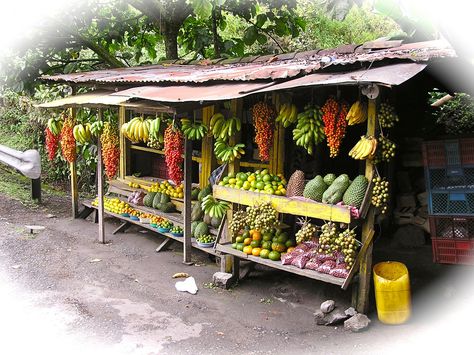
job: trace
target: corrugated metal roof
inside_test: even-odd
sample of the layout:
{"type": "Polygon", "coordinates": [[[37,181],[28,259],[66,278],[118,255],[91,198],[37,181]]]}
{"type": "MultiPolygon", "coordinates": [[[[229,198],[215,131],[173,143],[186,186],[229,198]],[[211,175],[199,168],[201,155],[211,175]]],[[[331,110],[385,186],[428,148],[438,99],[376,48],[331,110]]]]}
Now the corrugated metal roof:
{"type": "Polygon", "coordinates": [[[121,68],[89,72],[49,76],[42,76],[43,79],[61,82],[99,84],[115,84],[158,83],[162,82],[177,83],[202,83],[212,81],[245,81],[286,79],[301,75],[306,75],[331,66],[348,65],[356,63],[370,63],[385,60],[402,60],[418,62],[424,62],[434,58],[456,57],[456,54],[447,42],[438,40],[400,45],[395,41],[380,42],[376,45],[358,46],[343,46],[330,50],[321,50],[298,53],[284,54],[277,56],[272,55],[224,60],[218,62],[207,60],[191,64],[175,64],[183,61],[176,61],[172,64],[165,63],[157,65],[126,68],[121,68]]]}
{"type": "Polygon", "coordinates": [[[192,84],[172,86],[140,86],[113,93],[112,96],[121,96],[131,98],[137,98],[162,102],[183,102],[216,101],[243,97],[251,94],[309,86],[336,85],[357,85],[367,83],[375,83],[385,85],[399,85],[419,73],[425,68],[427,64],[413,63],[399,63],[371,69],[333,73],[315,73],[282,82],[249,82],[243,83],[233,82],[214,84],[192,84]]]}
{"type": "Polygon", "coordinates": [[[85,106],[90,107],[99,106],[109,106],[118,105],[127,101],[130,97],[116,96],[111,96],[112,91],[107,91],[99,90],[92,92],[70,96],[49,102],[36,105],[37,107],[46,108],[61,108],[72,107],[85,106]]]}

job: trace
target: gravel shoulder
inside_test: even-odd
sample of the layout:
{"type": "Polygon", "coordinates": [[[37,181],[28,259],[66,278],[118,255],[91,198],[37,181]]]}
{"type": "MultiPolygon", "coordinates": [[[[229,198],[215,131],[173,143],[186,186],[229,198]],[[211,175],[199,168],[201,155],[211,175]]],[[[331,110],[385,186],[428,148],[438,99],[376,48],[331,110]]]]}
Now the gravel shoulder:
{"type": "Polygon", "coordinates": [[[182,264],[181,244],[173,244],[172,249],[158,254],[154,250],[163,239],[134,227],[124,233],[110,235],[119,222],[113,219],[106,219],[107,245],[97,243],[97,226],[89,220],[74,220],[69,217],[69,199],[62,197],[47,198],[42,206],[25,205],[0,194],[0,313],[2,317],[0,332],[6,340],[1,347],[11,354],[45,353],[158,354],[210,354],[226,352],[232,354],[284,354],[296,352],[306,354],[339,354],[343,352],[371,354],[390,353],[408,347],[412,349],[419,342],[444,330],[440,311],[470,301],[470,294],[462,287],[472,276],[472,269],[467,267],[450,267],[432,264],[429,246],[407,251],[395,251],[385,248],[381,240],[376,245],[376,260],[398,260],[406,263],[410,270],[413,294],[413,318],[406,324],[395,327],[385,326],[377,321],[374,303],[368,316],[373,322],[365,333],[351,333],[340,327],[315,326],[313,314],[323,300],[334,299],[343,310],[350,305],[350,291],[342,291],[336,286],[261,267],[230,291],[209,286],[213,273],[219,270],[216,262],[200,251],[193,252],[193,267],[182,264]],[[196,279],[199,290],[196,295],[176,292],[171,276],[177,272],[187,272],[196,279]],[[38,224],[46,227],[44,231],[31,235],[25,229],[24,224],[38,224]]]}

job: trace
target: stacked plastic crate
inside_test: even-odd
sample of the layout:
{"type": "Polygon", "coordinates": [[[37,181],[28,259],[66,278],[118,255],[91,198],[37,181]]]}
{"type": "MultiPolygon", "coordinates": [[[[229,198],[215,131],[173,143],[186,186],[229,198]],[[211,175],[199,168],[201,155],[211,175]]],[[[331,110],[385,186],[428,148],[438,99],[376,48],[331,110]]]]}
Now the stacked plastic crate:
{"type": "Polygon", "coordinates": [[[474,265],[474,138],[465,138],[454,140],[426,141],[423,145],[423,153],[426,183],[429,199],[429,215],[434,261],[438,263],[465,264],[474,265]]]}

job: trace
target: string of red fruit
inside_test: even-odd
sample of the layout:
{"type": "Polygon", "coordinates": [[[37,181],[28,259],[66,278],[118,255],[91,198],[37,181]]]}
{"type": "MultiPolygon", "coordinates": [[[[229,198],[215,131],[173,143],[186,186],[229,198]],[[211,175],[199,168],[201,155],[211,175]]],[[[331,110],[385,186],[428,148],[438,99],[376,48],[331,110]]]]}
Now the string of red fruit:
{"type": "Polygon", "coordinates": [[[73,131],[74,123],[72,118],[66,115],[63,115],[64,121],[63,126],[61,130],[60,137],[61,148],[62,154],[66,161],[70,163],[74,162],[76,159],[76,143],[73,135],[73,131]]]}
{"type": "Polygon", "coordinates": [[[331,96],[326,102],[322,108],[323,114],[322,119],[324,123],[324,129],[327,140],[327,144],[330,150],[330,157],[336,157],[339,153],[341,143],[346,133],[347,125],[346,117],[348,110],[348,105],[345,103],[339,103],[331,96]]]}
{"type": "Polygon", "coordinates": [[[54,135],[51,130],[47,127],[46,126],[45,133],[45,142],[46,148],[48,155],[48,159],[51,161],[55,158],[58,147],[59,147],[60,135],[54,135]]]}
{"type": "Polygon", "coordinates": [[[184,144],[184,140],[182,132],[178,129],[174,128],[172,124],[169,124],[165,131],[164,136],[164,145],[165,159],[167,167],[168,174],[171,180],[178,186],[182,181],[184,176],[181,166],[183,162],[184,144]]]}
{"type": "Polygon", "coordinates": [[[105,121],[103,131],[100,137],[101,144],[102,158],[104,164],[106,176],[110,179],[114,178],[117,173],[120,155],[119,140],[118,128],[110,123],[105,121]]]}
{"type": "Polygon", "coordinates": [[[259,151],[259,157],[261,161],[269,161],[270,157],[270,148],[272,147],[276,113],[273,107],[266,103],[262,101],[260,101],[251,108],[251,112],[254,123],[255,129],[255,141],[257,144],[259,151]]]}

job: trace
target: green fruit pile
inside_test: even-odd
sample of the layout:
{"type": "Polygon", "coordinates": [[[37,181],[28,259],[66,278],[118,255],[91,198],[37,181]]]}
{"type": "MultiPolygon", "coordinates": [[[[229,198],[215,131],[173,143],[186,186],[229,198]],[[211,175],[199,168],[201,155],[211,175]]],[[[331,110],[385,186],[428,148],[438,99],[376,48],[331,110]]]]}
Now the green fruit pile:
{"type": "Polygon", "coordinates": [[[171,233],[180,234],[184,233],[183,232],[183,229],[179,226],[173,226],[170,230],[171,233]]]}
{"type": "Polygon", "coordinates": [[[232,244],[232,248],[254,256],[272,260],[279,261],[281,258],[282,253],[288,252],[292,251],[296,244],[295,240],[289,237],[287,233],[275,228],[263,229],[263,233],[256,229],[246,230],[235,238],[235,242],[232,244]]]}
{"type": "Polygon", "coordinates": [[[286,196],[286,186],[287,182],[283,175],[281,174],[274,175],[269,173],[268,169],[264,169],[262,170],[258,170],[252,173],[248,172],[240,172],[236,174],[230,173],[219,182],[219,185],[227,187],[250,191],[277,195],[282,196],[286,196]]]}
{"type": "Polygon", "coordinates": [[[157,225],[159,228],[170,229],[174,226],[172,222],[168,220],[164,220],[166,221],[163,221],[157,225]]]}
{"type": "Polygon", "coordinates": [[[212,235],[208,234],[206,235],[204,235],[197,238],[195,239],[200,243],[206,243],[204,244],[214,243],[216,239],[216,237],[212,235]]]}
{"type": "Polygon", "coordinates": [[[277,211],[272,207],[271,202],[261,202],[253,206],[249,206],[246,208],[247,216],[247,224],[251,229],[262,230],[273,228],[278,222],[277,217],[277,211]]]}

